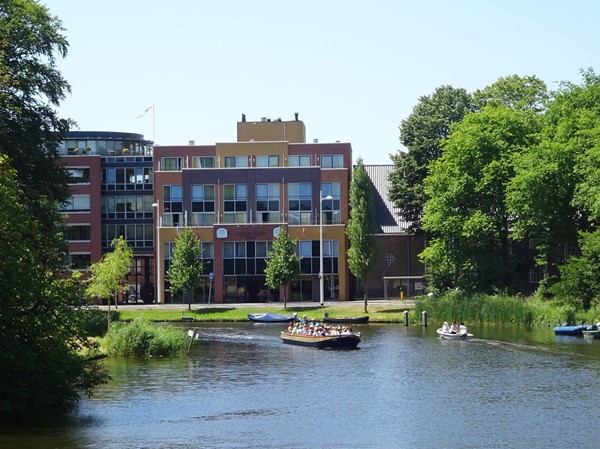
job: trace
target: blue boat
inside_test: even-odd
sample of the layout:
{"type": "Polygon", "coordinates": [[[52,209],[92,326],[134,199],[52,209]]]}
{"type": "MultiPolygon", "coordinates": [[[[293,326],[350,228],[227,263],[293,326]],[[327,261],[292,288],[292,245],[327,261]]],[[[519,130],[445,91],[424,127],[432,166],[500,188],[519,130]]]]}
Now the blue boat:
{"type": "Polygon", "coordinates": [[[253,322],[270,323],[284,323],[293,321],[297,319],[297,314],[289,315],[282,315],[268,312],[270,313],[258,314],[248,314],[248,319],[253,322]]]}
{"type": "Polygon", "coordinates": [[[554,331],[555,335],[579,336],[583,335],[583,330],[585,325],[572,325],[570,326],[565,324],[563,325],[554,327],[554,331]]]}

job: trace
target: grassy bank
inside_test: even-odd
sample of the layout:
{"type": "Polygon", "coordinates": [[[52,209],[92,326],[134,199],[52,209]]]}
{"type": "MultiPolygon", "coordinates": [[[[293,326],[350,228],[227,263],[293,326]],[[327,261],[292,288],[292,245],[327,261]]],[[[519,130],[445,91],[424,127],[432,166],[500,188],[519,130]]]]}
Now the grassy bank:
{"type": "Polygon", "coordinates": [[[411,324],[417,324],[421,322],[423,310],[427,312],[428,321],[434,324],[440,324],[444,321],[463,321],[470,324],[516,325],[546,327],[566,323],[594,323],[600,321],[600,305],[587,311],[579,310],[556,301],[545,301],[538,299],[504,295],[468,295],[452,292],[444,295],[416,298],[414,306],[397,301],[386,304],[369,305],[365,315],[362,302],[322,307],[311,305],[284,308],[282,304],[273,303],[271,307],[238,307],[199,307],[189,311],[184,305],[179,309],[162,309],[158,308],[138,310],[119,310],[119,320],[129,321],[141,317],[151,321],[181,321],[183,317],[199,322],[248,322],[248,313],[272,313],[306,315],[311,318],[321,319],[326,311],[331,317],[356,316],[368,315],[370,323],[404,323],[404,311],[409,310],[409,320],[411,324]]]}
{"type": "Polygon", "coordinates": [[[310,318],[321,319],[326,311],[331,317],[360,316],[368,315],[371,322],[392,323],[404,322],[404,310],[412,310],[413,306],[403,305],[400,301],[386,305],[368,306],[368,314],[364,314],[364,307],[362,303],[349,305],[325,307],[305,306],[298,306],[285,308],[281,305],[274,303],[272,307],[212,307],[196,308],[190,311],[184,306],[179,310],[167,309],[119,310],[119,319],[128,321],[140,317],[153,321],[181,321],[182,317],[189,318],[199,322],[245,322],[249,321],[247,317],[248,313],[262,313],[269,312],[288,315],[296,312],[299,316],[306,315],[310,318]]]}

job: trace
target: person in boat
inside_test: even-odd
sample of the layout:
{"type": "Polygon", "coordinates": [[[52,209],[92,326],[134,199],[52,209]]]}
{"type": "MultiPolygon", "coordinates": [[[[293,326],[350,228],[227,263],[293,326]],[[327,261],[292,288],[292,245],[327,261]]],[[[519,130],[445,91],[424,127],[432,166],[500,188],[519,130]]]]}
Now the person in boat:
{"type": "Polygon", "coordinates": [[[446,320],[443,324],[442,329],[443,333],[450,333],[450,327],[447,321],[446,320]]]}
{"type": "Polygon", "coordinates": [[[467,328],[464,324],[464,323],[461,322],[459,329],[459,335],[464,336],[462,337],[467,336],[468,333],[467,328]]]}
{"type": "Polygon", "coordinates": [[[308,320],[306,315],[302,315],[304,316],[299,320],[301,326],[302,325],[308,324],[309,321],[308,320]]]}
{"type": "Polygon", "coordinates": [[[454,320],[450,328],[450,332],[454,334],[458,333],[459,331],[459,327],[457,322],[455,321],[454,320]]]}

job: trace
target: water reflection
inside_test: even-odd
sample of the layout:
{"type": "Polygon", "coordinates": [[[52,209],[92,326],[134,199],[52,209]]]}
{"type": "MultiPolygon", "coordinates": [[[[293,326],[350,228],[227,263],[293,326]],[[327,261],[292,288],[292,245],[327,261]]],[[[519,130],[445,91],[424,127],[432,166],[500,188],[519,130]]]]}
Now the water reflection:
{"type": "Polygon", "coordinates": [[[600,397],[600,342],[555,339],[550,330],[470,328],[477,338],[469,342],[437,340],[434,328],[411,327],[371,324],[360,328],[364,338],[358,351],[323,351],[281,344],[278,325],[233,324],[201,326],[202,341],[193,343],[189,357],[144,360],[112,359],[106,363],[115,381],[101,388],[94,399],[84,401],[68,419],[46,425],[29,423],[16,430],[2,429],[0,447],[126,448],[295,448],[314,444],[347,448],[434,447],[446,446],[485,447],[557,447],[567,444],[588,444],[600,439],[594,412],[600,397]]]}

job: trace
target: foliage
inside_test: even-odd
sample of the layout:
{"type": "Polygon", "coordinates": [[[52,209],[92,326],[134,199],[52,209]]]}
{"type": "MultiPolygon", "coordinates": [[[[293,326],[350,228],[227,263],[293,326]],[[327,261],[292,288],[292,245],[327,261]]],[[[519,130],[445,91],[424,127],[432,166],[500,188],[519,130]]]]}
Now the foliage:
{"type": "Polygon", "coordinates": [[[511,224],[511,216],[505,205],[506,185],[514,175],[513,157],[535,143],[540,127],[539,117],[530,110],[514,110],[504,106],[486,106],[482,111],[467,115],[445,142],[442,156],[430,165],[430,174],[425,180],[425,190],[429,198],[422,221],[424,229],[432,235],[432,240],[421,256],[432,273],[431,284],[438,289],[453,287],[470,290],[480,290],[510,287],[512,278],[508,242],[511,224]]]}
{"type": "Polygon", "coordinates": [[[502,295],[471,294],[453,291],[443,295],[437,295],[418,298],[415,302],[415,315],[419,317],[422,311],[427,311],[429,320],[438,322],[449,321],[462,321],[473,324],[492,324],[538,326],[554,326],[566,322],[572,323],[587,320],[586,322],[595,322],[596,318],[592,318],[585,314],[578,312],[576,308],[553,301],[548,301],[537,298],[524,298],[516,296],[502,295]]]}
{"type": "MultiPolygon", "coordinates": [[[[289,289],[289,284],[296,279],[300,271],[300,258],[296,253],[297,242],[289,238],[286,227],[280,226],[276,236],[273,240],[273,245],[272,249],[267,256],[265,272],[265,281],[268,286],[273,289],[285,286],[289,289]]],[[[284,300],[287,305],[287,295],[284,295],[284,300]]]]}
{"type": "Polygon", "coordinates": [[[106,337],[108,352],[109,356],[136,357],[172,356],[182,351],[186,346],[187,338],[183,329],[174,327],[167,324],[155,324],[148,321],[143,318],[136,318],[133,322],[129,323],[119,322],[112,323],[106,337]]]}
{"type": "Polygon", "coordinates": [[[409,151],[400,151],[391,157],[394,164],[394,168],[389,177],[390,182],[389,197],[399,209],[403,219],[410,222],[413,231],[421,230],[421,218],[427,197],[423,187],[423,181],[427,174],[429,164],[441,155],[441,142],[450,135],[452,123],[459,123],[472,108],[471,96],[463,88],[454,88],[447,85],[437,88],[432,95],[420,97],[410,116],[400,124],[400,141],[409,151]]]}
{"type": "Polygon", "coordinates": [[[353,275],[362,281],[364,288],[364,309],[367,313],[367,303],[368,299],[367,282],[373,271],[376,252],[375,243],[375,209],[371,184],[369,177],[364,167],[363,160],[359,158],[353,172],[350,188],[350,204],[351,208],[350,219],[346,228],[346,233],[350,242],[350,247],[347,253],[349,268],[353,275]]]}
{"type": "Polygon", "coordinates": [[[108,299],[110,305],[110,298],[118,293],[127,291],[128,287],[124,282],[132,264],[133,260],[133,251],[122,235],[111,242],[111,246],[114,250],[103,255],[100,261],[92,264],[90,268],[91,274],[86,290],[86,296],[90,298],[96,297],[104,299],[108,299]]]}
{"type": "Polygon", "coordinates": [[[65,57],[68,45],[59,19],[50,15],[47,8],[32,0],[5,0],[0,3],[0,155],[7,155],[11,165],[16,171],[19,184],[22,188],[21,203],[25,204],[31,217],[47,225],[37,230],[46,237],[40,250],[46,259],[46,266],[52,270],[62,268],[66,246],[63,240],[57,238],[60,221],[56,220],[56,202],[63,203],[70,197],[67,185],[68,172],[59,161],[57,148],[70,124],[70,120],[60,119],[54,109],[71,89],[56,67],[56,56],[65,57]]]}
{"type": "Polygon", "coordinates": [[[65,410],[78,401],[82,393],[90,395],[95,386],[106,381],[107,377],[99,365],[89,359],[84,353],[93,353],[94,347],[84,327],[78,294],[79,280],[77,276],[64,278],[59,275],[65,264],[67,247],[63,235],[63,223],[58,206],[69,198],[67,170],[59,163],[57,147],[69,125],[69,121],[60,119],[54,109],[69,91],[69,86],[55,67],[55,56],[66,56],[67,45],[59,19],[50,15],[46,7],[29,0],[2,0],[0,4],[0,234],[0,279],[2,283],[0,300],[0,415],[30,414],[47,411],[55,413],[65,410]]]}
{"type": "Polygon", "coordinates": [[[169,270],[168,271],[171,292],[176,293],[181,291],[188,292],[199,286],[203,270],[200,258],[200,242],[194,232],[191,228],[184,228],[176,240],[174,251],[169,270]]]}
{"type": "Polygon", "coordinates": [[[481,110],[487,105],[498,106],[502,105],[517,110],[531,110],[537,113],[543,112],[549,97],[547,91],[547,87],[545,83],[535,76],[527,76],[511,75],[511,76],[499,78],[495,83],[481,90],[478,90],[473,93],[473,102],[476,110],[481,110]]]}
{"type": "Polygon", "coordinates": [[[589,309],[592,305],[600,303],[600,228],[593,232],[580,234],[580,240],[581,256],[569,258],[565,264],[560,267],[561,276],[560,281],[550,287],[550,292],[556,296],[557,300],[562,304],[572,306],[578,309],[589,309]]]}
{"type": "Polygon", "coordinates": [[[86,357],[83,352],[93,353],[94,345],[88,338],[78,296],[79,276],[64,278],[54,275],[45,268],[45,251],[40,250],[44,238],[38,229],[47,225],[34,220],[29,214],[27,207],[21,202],[22,192],[19,188],[16,173],[8,165],[5,156],[0,156],[0,232],[3,237],[0,241],[0,278],[4,282],[0,294],[0,398],[0,415],[24,414],[45,411],[60,411],[77,402],[81,392],[91,394],[93,387],[107,379],[100,366],[86,357]]]}

